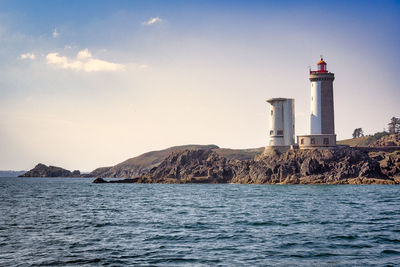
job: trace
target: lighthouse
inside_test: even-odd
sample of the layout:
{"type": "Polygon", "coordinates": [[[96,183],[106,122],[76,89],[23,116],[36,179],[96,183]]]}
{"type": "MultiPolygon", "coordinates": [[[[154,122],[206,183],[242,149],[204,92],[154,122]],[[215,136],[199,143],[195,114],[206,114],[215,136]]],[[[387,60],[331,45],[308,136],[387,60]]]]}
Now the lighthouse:
{"type": "Polygon", "coordinates": [[[314,71],[310,70],[309,75],[309,79],[311,83],[310,116],[310,130],[308,135],[299,135],[297,138],[297,143],[300,149],[319,148],[332,148],[336,146],[336,139],[334,119],[334,104],[333,89],[334,73],[328,72],[326,63],[321,56],[320,60],[317,64],[317,70],[314,71]]]}
{"type": "Polygon", "coordinates": [[[327,63],[321,58],[317,65],[317,71],[310,71],[310,75],[309,79],[311,83],[311,103],[310,126],[310,134],[335,134],[334,119],[334,113],[333,88],[334,74],[327,71],[327,63]]]}
{"type": "Polygon", "coordinates": [[[317,64],[317,70],[313,71],[310,68],[309,77],[311,84],[310,126],[309,135],[297,135],[297,145],[294,141],[295,129],[295,100],[290,98],[273,98],[266,100],[270,104],[269,123],[270,127],[269,138],[269,144],[265,149],[265,153],[272,151],[277,151],[284,152],[290,149],[332,149],[336,147],[336,139],[334,119],[334,102],[333,89],[334,73],[328,72],[327,65],[322,56],[317,64]]]}

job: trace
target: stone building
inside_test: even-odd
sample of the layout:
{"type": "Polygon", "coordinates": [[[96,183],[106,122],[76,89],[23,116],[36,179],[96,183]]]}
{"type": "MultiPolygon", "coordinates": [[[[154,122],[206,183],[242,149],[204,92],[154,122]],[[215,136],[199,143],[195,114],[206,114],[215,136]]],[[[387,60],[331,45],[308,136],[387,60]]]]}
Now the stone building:
{"type": "Polygon", "coordinates": [[[273,98],[266,101],[270,104],[270,112],[269,114],[270,118],[269,123],[270,127],[269,140],[269,147],[277,149],[281,151],[285,151],[295,144],[295,100],[286,98],[273,98]]]}

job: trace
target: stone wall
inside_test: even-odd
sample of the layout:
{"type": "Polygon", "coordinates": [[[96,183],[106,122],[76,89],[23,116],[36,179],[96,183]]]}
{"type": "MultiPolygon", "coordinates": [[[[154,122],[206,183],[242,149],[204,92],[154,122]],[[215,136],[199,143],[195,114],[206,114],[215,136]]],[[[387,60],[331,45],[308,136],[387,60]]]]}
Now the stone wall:
{"type": "Polygon", "coordinates": [[[300,149],[321,148],[326,148],[335,147],[336,145],[336,135],[334,134],[321,134],[319,135],[301,135],[297,137],[297,142],[300,149]]]}

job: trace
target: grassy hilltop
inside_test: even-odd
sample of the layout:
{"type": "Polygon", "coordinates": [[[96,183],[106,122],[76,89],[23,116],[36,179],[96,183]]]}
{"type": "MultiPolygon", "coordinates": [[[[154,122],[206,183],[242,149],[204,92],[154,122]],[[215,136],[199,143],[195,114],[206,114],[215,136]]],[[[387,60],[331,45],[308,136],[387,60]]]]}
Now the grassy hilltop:
{"type": "Polygon", "coordinates": [[[352,147],[364,147],[368,146],[373,147],[397,146],[400,146],[400,134],[390,134],[390,135],[384,132],[380,132],[373,135],[364,136],[357,138],[347,139],[336,142],[340,145],[348,145],[352,147]]]}

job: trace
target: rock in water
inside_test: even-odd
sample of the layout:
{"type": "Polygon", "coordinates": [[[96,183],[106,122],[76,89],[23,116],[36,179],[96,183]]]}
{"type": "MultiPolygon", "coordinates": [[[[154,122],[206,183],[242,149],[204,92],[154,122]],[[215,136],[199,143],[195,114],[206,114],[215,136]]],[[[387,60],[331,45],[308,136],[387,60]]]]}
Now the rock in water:
{"type": "Polygon", "coordinates": [[[39,163],[32,169],[24,174],[19,176],[20,177],[77,177],[81,176],[79,171],[74,171],[74,173],[72,173],[68,170],[59,167],[51,166],[47,166],[43,164],[39,163]]]}
{"type": "Polygon", "coordinates": [[[108,183],[108,181],[107,181],[102,178],[97,178],[92,182],[95,183],[108,183]]]}

